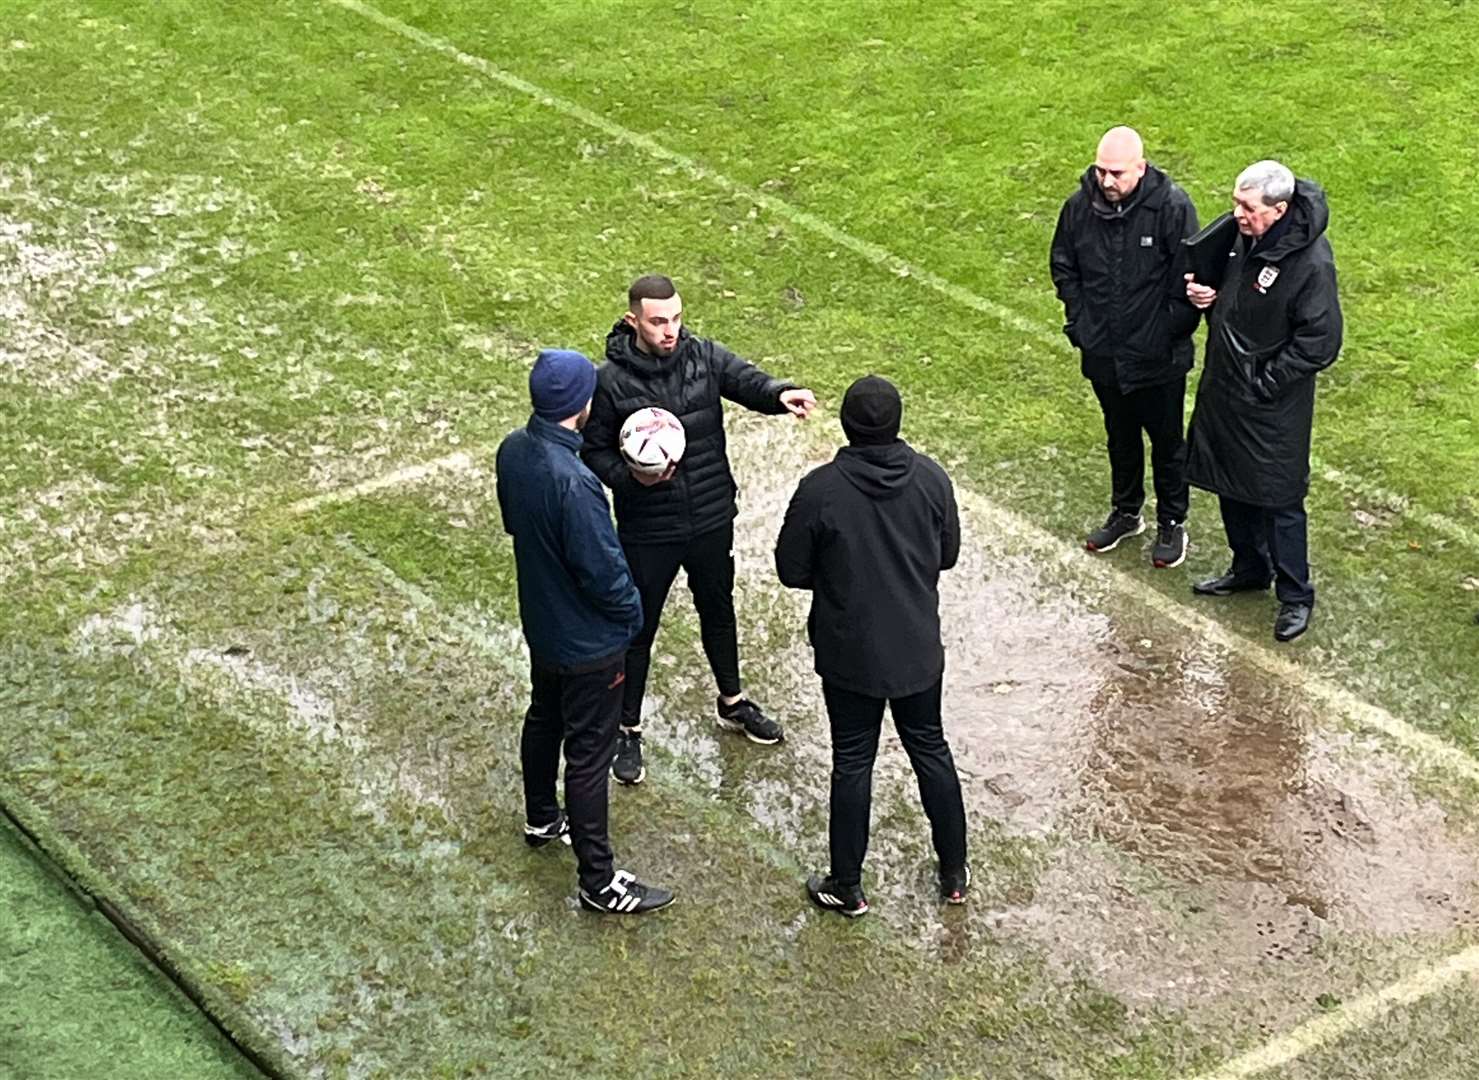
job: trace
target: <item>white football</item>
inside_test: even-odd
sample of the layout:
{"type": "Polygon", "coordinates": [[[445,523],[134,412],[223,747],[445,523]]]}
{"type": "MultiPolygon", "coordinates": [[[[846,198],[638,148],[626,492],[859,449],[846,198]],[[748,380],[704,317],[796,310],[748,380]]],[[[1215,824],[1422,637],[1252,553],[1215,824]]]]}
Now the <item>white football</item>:
{"type": "Polygon", "coordinates": [[[624,460],[635,470],[645,475],[656,476],[662,473],[672,464],[681,460],[686,448],[686,435],[682,424],[673,413],[658,407],[646,407],[633,412],[622,425],[619,438],[619,447],[624,460]]]}

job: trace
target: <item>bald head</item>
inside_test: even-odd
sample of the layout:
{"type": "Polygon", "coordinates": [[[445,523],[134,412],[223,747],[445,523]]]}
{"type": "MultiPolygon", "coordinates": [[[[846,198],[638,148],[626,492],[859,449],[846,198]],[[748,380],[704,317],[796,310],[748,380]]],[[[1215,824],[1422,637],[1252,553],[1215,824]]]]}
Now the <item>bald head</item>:
{"type": "Polygon", "coordinates": [[[1111,203],[1117,203],[1133,195],[1146,169],[1142,139],[1134,129],[1127,126],[1117,126],[1105,133],[1098,145],[1094,168],[1097,181],[1106,200],[1111,203]]]}

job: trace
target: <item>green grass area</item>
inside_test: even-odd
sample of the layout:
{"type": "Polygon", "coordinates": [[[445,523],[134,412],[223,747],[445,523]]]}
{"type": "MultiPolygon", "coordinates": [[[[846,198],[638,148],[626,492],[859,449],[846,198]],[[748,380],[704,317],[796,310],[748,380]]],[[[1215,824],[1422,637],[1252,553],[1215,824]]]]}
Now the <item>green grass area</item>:
{"type": "Polygon", "coordinates": [[[246,1078],[260,1075],[93,907],[45,869],[25,839],[7,822],[0,823],[0,987],[8,1006],[0,1025],[0,1075],[42,1080],[152,1080],[159,1077],[246,1078]]]}
{"type": "MultiPolygon", "coordinates": [[[[1472,925],[1326,936],[1294,977],[1266,963],[1213,1003],[1136,993],[1080,955],[1071,963],[1013,921],[1076,860],[1106,865],[1113,881],[1059,913],[1067,935],[1095,909],[1218,942],[1240,901],[1145,853],[1066,826],[1024,839],[972,796],[981,900],[956,922],[927,908],[929,853],[908,778],[895,759],[879,778],[878,917],[859,929],[806,916],[798,886],[824,835],[826,742],[796,605],[767,586],[764,551],[742,563],[747,671],[758,691],[796,716],[784,758],[714,738],[696,633],[679,600],[656,660],[663,722],[653,783],[615,800],[618,850],[682,890],[684,905],[642,928],[605,926],[570,909],[570,865],[522,851],[515,746],[522,685],[510,551],[491,501],[491,447],[521,418],[534,343],[599,350],[632,276],[661,269],[680,281],[694,328],[819,391],[827,431],[843,386],[872,369],[903,386],[908,434],[948,460],[958,480],[1071,546],[1104,508],[1107,480],[1096,404],[1063,345],[1045,260],[1053,219],[1104,127],[1130,121],[1210,218],[1249,159],[1275,155],[1328,187],[1350,336],[1344,357],[1322,380],[1315,444],[1323,462],[1479,531],[1478,296],[1460,220],[1475,150],[1462,136],[1475,12],[1362,5],[1325,12],[1318,36],[1293,7],[1246,17],[1179,7],[1145,18],[1070,6],[861,6],[561,4],[503,14],[388,0],[382,10],[796,209],[767,208],[334,4],[0,4],[0,286],[0,583],[6,587],[0,788],[22,799],[77,872],[118,896],[260,1051],[294,1071],[347,1075],[884,1073],[1182,1077],[1317,1009],[1315,993],[1356,994],[1468,940],[1472,925]],[[809,227],[801,211],[961,286],[1042,329],[1016,330],[809,227]],[[299,515],[292,501],[460,450],[475,468],[299,515]],[[578,1038],[568,1023],[571,988],[587,977],[614,989],[584,1006],[578,1038]]],[[[1318,476],[1309,506],[1321,608],[1295,662],[1461,748],[1476,747],[1474,548],[1318,476]]],[[[1135,669],[1141,640],[1168,669],[1226,669],[1229,717],[1264,710],[1317,730],[1296,685],[1270,694],[1243,663],[1054,568],[1037,585],[1111,614],[1084,648],[1135,669]]],[[[1151,573],[1137,547],[1111,556],[1138,586],[1183,603],[1191,576],[1224,568],[1214,501],[1196,494],[1187,572],[1151,573]]],[[[976,533],[967,540],[1006,579],[1042,556],[1038,541],[976,533]]],[[[1249,641],[1267,640],[1272,605],[1239,602],[1202,608],[1249,641]]],[[[1473,792],[1416,769],[1463,840],[1473,792]]],[[[1380,1054],[1361,1052],[1308,1075],[1382,1075],[1380,1054]]],[[[777,452],[753,487],[783,492],[799,459],[777,452]]],[[[1439,1016],[1414,1038],[1442,1040],[1439,1016]]]]}

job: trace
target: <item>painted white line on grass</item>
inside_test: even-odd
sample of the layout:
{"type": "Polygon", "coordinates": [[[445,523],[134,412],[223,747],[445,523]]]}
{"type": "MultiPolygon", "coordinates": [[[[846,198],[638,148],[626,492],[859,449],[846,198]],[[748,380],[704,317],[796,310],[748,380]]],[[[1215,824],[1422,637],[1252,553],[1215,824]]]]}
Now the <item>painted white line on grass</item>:
{"type": "Polygon", "coordinates": [[[372,571],[392,589],[408,601],[417,611],[434,617],[444,622],[466,642],[475,646],[486,656],[495,662],[504,676],[515,679],[527,677],[528,669],[522,636],[518,629],[500,626],[501,633],[496,633],[473,624],[466,619],[446,612],[431,596],[418,586],[400,577],[391,567],[363,550],[349,539],[340,538],[335,543],[358,562],[372,571]]]}
{"type": "MultiPolygon", "coordinates": [[[[1479,781],[1479,761],[1458,747],[1420,729],[1294,662],[1282,651],[1253,642],[1185,603],[1175,601],[1103,560],[1071,547],[1021,516],[968,489],[957,488],[962,508],[993,533],[1022,539],[1039,557],[1054,560],[1088,583],[1100,583],[1129,602],[1146,606],[1158,615],[1177,624],[1291,686],[1300,688],[1330,711],[1345,717],[1358,727],[1383,734],[1415,756],[1425,765],[1445,768],[1465,778],[1479,781]]],[[[1207,607],[1216,607],[1218,600],[1208,598],[1207,607]]]]}
{"type": "MultiPolygon", "coordinates": [[[[1452,744],[1417,727],[1306,668],[1287,656],[1288,646],[1278,649],[1253,642],[1187,603],[1175,601],[1103,559],[1086,555],[1022,516],[965,487],[956,488],[963,509],[978,534],[1017,538],[1040,559],[1055,561],[1089,585],[1099,584],[1131,604],[1138,604],[1293,687],[1298,687],[1331,713],[1344,717],[1360,729],[1380,733],[1413,755],[1424,766],[1443,769],[1479,783],[1479,760],[1452,744]]],[[[428,594],[349,541],[341,538],[339,545],[422,611],[439,615],[488,656],[507,661],[507,675],[522,675],[522,645],[516,635],[499,636],[454,616],[446,616],[428,594]]],[[[394,485],[419,481],[445,468],[446,458],[435,462],[400,468],[331,494],[338,502],[394,485]]],[[[467,457],[487,457],[485,449],[472,447],[467,457]]],[[[1219,601],[1209,598],[1204,606],[1214,610],[1219,601]]]]}
{"type": "Polygon", "coordinates": [[[416,482],[434,473],[443,471],[466,472],[473,464],[473,457],[465,452],[457,452],[450,455],[424,463],[412,465],[341,488],[296,501],[287,507],[288,513],[299,514],[307,513],[326,505],[346,502],[386,488],[416,482]]]}
{"type": "Polygon", "coordinates": [[[974,293],[942,277],[910,263],[878,245],[849,234],[829,222],[754,187],[737,182],[689,156],[670,149],[654,139],[616,123],[599,114],[510,73],[483,58],[463,52],[452,43],[385,14],[359,0],[329,1],[476,71],[493,80],[618,141],[678,167],[692,176],[776,214],[857,254],[901,278],[913,278],[948,297],[1042,343],[1058,346],[1061,335],[1001,304],[974,293]]]}
{"type": "Polygon", "coordinates": [[[1213,1071],[1199,1075],[1193,1080],[1243,1080],[1282,1065],[1370,1024],[1396,1008],[1412,1004],[1441,991],[1465,976],[1479,975],[1479,946],[1473,946],[1436,964],[1353,1001],[1342,1004],[1338,1010],[1306,1022],[1266,1045],[1227,1062],[1213,1071]]]}
{"type": "MultiPolygon", "coordinates": [[[[585,107],[554,94],[479,57],[459,50],[453,43],[387,15],[360,0],[328,0],[430,50],[435,51],[616,140],[683,169],[689,175],[749,201],[856,254],[900,278],[911,278],[961,305],[981,313],[1047,347],[1067,353],[1074,351],[1059,331],[925,269],[759,189],[734,180],[691,157],[668,148],[651,137],[621,125],[585,107]]],[[[1388,495],[1339,469],[1321,466],[1323,476],[1352,493],[1381,497],[1385,504],[1404,507],[1404,515],[1479,552],[1479,533],[1441,515],[1409,508],[1410,500],[1388,495]]]]}
{"type": "Polygon", "coordinates": [[[1334,467],[1315,462],[1316,466],[1325,479],[1350,493],[1361,497],[1380,507],[1389,508],[1419,523],[1430,531],[1446,536],[1479,553],[1479,532],[1442,515],[1419,510],[1411,506],[1411,500],[1334,467]]]}

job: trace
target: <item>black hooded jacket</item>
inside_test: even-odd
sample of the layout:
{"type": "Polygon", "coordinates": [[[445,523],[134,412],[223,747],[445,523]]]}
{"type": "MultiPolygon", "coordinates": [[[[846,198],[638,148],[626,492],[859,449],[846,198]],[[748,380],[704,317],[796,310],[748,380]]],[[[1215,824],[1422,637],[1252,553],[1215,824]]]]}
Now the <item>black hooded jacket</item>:
{"type": "Polygon", "coordinates": [[[1180,240],[1198,231],[1197,212],[1186,193],[1159,169],[1149,165],[1131,198],[1117,205],[1105,201],[1091,167],[1082,177],[1080,188],[1063,204],[1051,244],[1050,272],[1065,311],[1064,332],[1073,346],[1081,351],[1081,372],[1089,379],[1117,387],[1123,393],[1166,382],[1189,372],[1194,358],[1193,334],[1200,314],[1185,298],[1180,240]]]}
{"type": "Polygon", "coordinates": [[[1323,191],[1313,182],[1299,179],[1285,217],[1256,245],[1240,235],[1221,289],[1208,312],[1207,355],[1188,432],[1188,480],[1197,486],[1251,505],[1287,507],[1303,499],[1308,490],[1316,373],[1333,364],[1342,346],[1343,328],[1332,249],[1325,235],[1330,213],[1323,191]]]}
{"type": "Polygon", "coordinates": [[[961,539],[957,507],[950,479],[938,464],[900,440],[880,446],[848,446],[839,450],[833,461],[803,478],[789,505],[776,546],[776,566],[783,585],[813,591],[807,632],[815,653],[815,670],[824,680],[856,693],[882,698],[903,697],[929,689],[943,675],[944,655],[938,610],[939,573],[956,565],[961,539]]]}
{"type": "Polygon", "coordinates": [[[712,340],[696,337],[683,327],[675,353],[668,357],[654,357],[637,349],[634,328],[619,320],[606,339],[606,361],[600,366],[581,456],[587,465],[613,492],[618,532],[623,543],[679,543],[726,525],[735,518],[737,489],[728,463],[721,399],[726,398],[752,410],[773,415],[787,412],[779,394],[795,385],[774,378],[712,340]],[[672,479],[646,488],[633,479],[619,449],[620,428],[629,414],[648,406],[662,407],[676,415],[685,428],[686,450],[672,479]]]}

